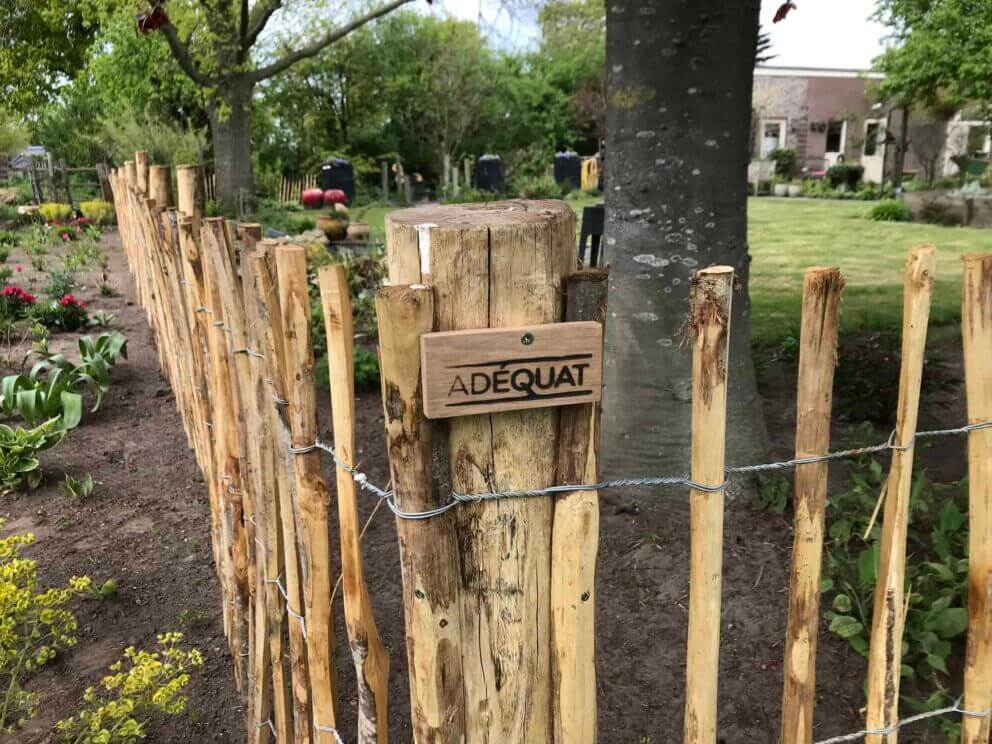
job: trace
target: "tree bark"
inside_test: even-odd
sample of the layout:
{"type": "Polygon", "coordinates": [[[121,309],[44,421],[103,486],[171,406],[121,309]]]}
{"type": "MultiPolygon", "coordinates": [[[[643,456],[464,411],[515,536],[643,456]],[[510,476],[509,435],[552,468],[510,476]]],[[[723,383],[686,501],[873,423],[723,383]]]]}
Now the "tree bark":
{"type": "Polygon", "coordinates": [[[608,86],[606,182],[606,253],[611,266],[604,411],[604,475],[685,471],[689,459],[691,404],[691,354],[678,333],[685,319],[692,271],[717,263],[735,268],[738,296],[734,300],[728,378],[728,460],[738,462],[761,456],[765,435],[749,344],[749,326],[746,173],[753,70],[758,34],[759,0],[722,4],[688,3],[681,0],[631,0],[607,4],[607,62],[608,86]]]}
{"type": "Polygon", "coordinates": [[[252,212],[256,198],[254,184],[251,142],[251,126],[253,83],[243,79],[234,78],[218,88],[208,105],[214,155],[214,171],[216,178],[216,201],[221,210],[231,213],[240,209],[252,212]]]}

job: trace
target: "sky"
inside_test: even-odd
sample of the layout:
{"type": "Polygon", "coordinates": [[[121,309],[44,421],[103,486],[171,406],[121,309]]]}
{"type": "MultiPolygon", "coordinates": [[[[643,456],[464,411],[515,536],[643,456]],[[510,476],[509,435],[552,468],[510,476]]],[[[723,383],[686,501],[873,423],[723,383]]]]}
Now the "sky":
{"type": "MultiPolygon", "coordinates": [[[[762,28],[771,34],[775,58],[768,64],[782,66],[849,68],[867,69],[882,47],[881,41],[886,32],[884,27],[868,20],[875,8],[875,0],[795,0],[797,7],[782,23],[772,24],[772,18],[783,0],[762,0],[761,20],[762,28]]],[[[520,5],[512,0],[435,0],[432,12],[445,13],[468,20],[477,21],[481,14],[484,24],[497,38],[497,46],[509,49],[525,48],[538,38],[534,13],[518,10],[511,12],[506,8],[520,5]]]]}

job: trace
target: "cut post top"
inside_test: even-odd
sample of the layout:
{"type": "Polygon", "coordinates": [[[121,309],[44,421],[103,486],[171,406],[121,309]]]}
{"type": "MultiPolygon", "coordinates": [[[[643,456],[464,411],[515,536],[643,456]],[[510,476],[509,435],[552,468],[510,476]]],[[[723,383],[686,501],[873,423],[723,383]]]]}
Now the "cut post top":
{"type": "Polygon", "coordinates": [[[411,208],[390,213],[386,218],[388,224],[414,227],[426,225],[443,229],[497,227],[551,222],[564,213],[571,214],[572,210],[567,204],[559,200],[531,200],[514,199],[502,201],[448,205],[435,205],[411,208]]]}

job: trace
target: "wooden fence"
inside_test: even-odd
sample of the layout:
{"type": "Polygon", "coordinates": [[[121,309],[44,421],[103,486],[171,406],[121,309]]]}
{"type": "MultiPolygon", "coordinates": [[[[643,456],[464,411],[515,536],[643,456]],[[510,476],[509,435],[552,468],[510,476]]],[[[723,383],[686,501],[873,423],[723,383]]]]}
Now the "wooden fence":
{"type": "MultiPolygon", "coordinates": [[[[212,544],[223,594],[224,623],[251,742],[387,742],[388,656],[378,634],[363,572],[356,498],[362,490],[378,495],[397,515],[415,742],[590,743],[596,742],[595,579],[600,488],[596,464],[598,403],[430,420],[425,415],[421,341],[425,334],[561,322],[604,322],[606,272],[575,270],[574,215],[559,202],[429,207],[395,213],[386,221],[390,285],[376,296],[387,442],[393,491],[375,488],[354,465],[353,317],[343,268],[325,265],[316,273],[327,330],[334,446],[318,440],[308,272],[304,248],[260,239],[261,226],[203,218],[203,178],[199,167],[177,167],[178,208],[172,208],[170,169],[146,164],[141,155],[111,177],[124,249],[188,436],[210,492],[212,544]],[[321,457],[333,456],[346,627],[357,680],[357,733],[340,732],[338,702],[346,693],[335,684],[329,490],[321,457]],[[556,491],[555,484],[594,484],[556,491]]],[[[733,272],[724,266],[697,272],[689,308],[693,343],[692,476],[637,481],[690,486],[691,563],[684,741],[716,744],[725,474],[756,468],[725,469],[723,450],[733,272]]],[[[804,278],[795,461],[773,465],[795,467],[795,534],[786,643],[781,742],[812,743],[815,665],[828,460],[847,453],[829,454],[831,403],[842,277],[836,269],[813,268],[804,278]]],[[[885,449],[891,450],[869,667],[866,730],[841,739],[895,744],[898,710],[910,482],[926,331],[936,258],[933,246],[911,250],[905,272],[905,304],[897,428],[885,449]]],[[[964,743],[987,744],[992,703],[992,428],[984,426],[992,417],[992,254],[965,256],[963,323],[968,414],[970,513],[969,639],[964,668],[964,743]]]]}
{"type": "Polygon", "coordinates": [[[31,183],[34,200],[38,203],[51,202],[63,202],[77,207],[81,201],[96,199],[110,200],[112,196],[108,179],[109,168],[102,163],[92,167],[67,167],[64,161],[49,156],[45,158],[31,157],[26,164],[16,168],[9,165],[4,174],[0,174],[0,180],[16,176],[26,179],[31,183]]]}
{"type": "Polygon", "coordinates": [[[294,177],[283,176],[280,183],[278,198],[281,203],[293,203],[297,204],[301,203],[302,191],[309,189],[314,189],[318,187],[318,176],[315,174],[309,174],[304,176],[294,177]]]}

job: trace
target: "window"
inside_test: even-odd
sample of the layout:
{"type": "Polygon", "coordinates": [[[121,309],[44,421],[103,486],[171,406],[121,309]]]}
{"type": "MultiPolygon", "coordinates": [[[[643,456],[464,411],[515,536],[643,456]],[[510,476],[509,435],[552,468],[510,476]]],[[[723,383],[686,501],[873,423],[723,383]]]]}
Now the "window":
{"type": "Polygon", "coordinates": [[[766,120],[762,122],[761,154],[762,158],[768,158],[773,150],[784,148],[786,143],[785,138],[786,127],[785,120],[766,120]]]}
{"type": "Polygon", "coordinates": [[[864,155],[869,157],[878,154],[878,147],[881,131],[881,125],[879,121],[875,120],[866,121],[864,149],[863,148],[864,155]]]}
{"type": "Polygon", "coordinates": [[[832,120],[828,122],[826,136],[826,144],[825,151],[829,153],[839,153],[843,152],[844,147],[845,121],[832,120]]]}
{"type": "Polygon", "coordinates": [[[966,152],[971,157],[983,158],[988,156],[989,150],[989,127],[982,125],[972,125],[968,127],[968,132],[966,152]]]}

